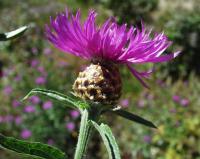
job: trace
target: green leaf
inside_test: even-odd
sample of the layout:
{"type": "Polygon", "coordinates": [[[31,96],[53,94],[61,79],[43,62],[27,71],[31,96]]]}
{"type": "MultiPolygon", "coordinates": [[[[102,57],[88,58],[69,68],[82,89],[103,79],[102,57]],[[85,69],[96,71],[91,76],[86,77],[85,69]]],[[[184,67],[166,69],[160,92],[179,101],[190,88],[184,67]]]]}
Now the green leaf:
{"type": "Polygon", "coordinates": [[[86,109],[82,111],[82,115],[81,119],[80,128],[79,134],[78,141],[75,154],[74,159],[82,159],[85,154],[85,153],[88,143],[91,131],[91,124],[88,119],[89,118],[88,115],[88,109],[87,111],[86,109]]]}
{"type": "Polygon", "coordinates": [[[153,123],[139,116],[123,110],[113,110],[115,111],[111,111],[111,112],[120,116],[129,120],[136,122],[140,124],[142,124],[149,127],[153,128],[157,128],[153,123]]]}
{"type": "Polygon", "coordinates": [[[110,127],[102,123],[100,126],[95,122],[93,121],[91,121],[94,127],[97,129],[101,136],[103,140],[109,155],[109,158],[112,159],[121,159],[119,149],[114,136],[113,135],[111,129],[109,128],[110,127]]]}
{"type": "Polygon", "coordinates": [[[5,137],[4,135],[0,134],[0,146],[4,147],[5,148],[16,152],[19,153],[36,156],[39,157],[49,159],[65,159],[68,157],[62,151],[54,147],[44,144],[36,142],[29,142],[16,139],[12,137],[5,137]]]}
{"type": "Polygon", "coordinates": [[[23,99],[24,100],[30,97],[30,96],[38,94],[39,95],[43,95],[51,98],[52,99],[56,100],[64,104],[67,104],[69,107],[69,103],[72,108],[85,109],[89,107],[89,106],[86,102],[75,97],[73,98],[71,97],[60,93],[52,90],[41,89],[39,88],[34,88],[36,89],[32,89],[23,99]]]}
{"type": "Polygon", "coordinates": [[[21,27],[13,31],[6,33],[1,33],[0,36],[0,41],[5,41],[13,39],[18,37],[22,35],[23,35],[23,34],[27,29],[29,27],[26,26],[22,26],[24,27],[21,27]]]}

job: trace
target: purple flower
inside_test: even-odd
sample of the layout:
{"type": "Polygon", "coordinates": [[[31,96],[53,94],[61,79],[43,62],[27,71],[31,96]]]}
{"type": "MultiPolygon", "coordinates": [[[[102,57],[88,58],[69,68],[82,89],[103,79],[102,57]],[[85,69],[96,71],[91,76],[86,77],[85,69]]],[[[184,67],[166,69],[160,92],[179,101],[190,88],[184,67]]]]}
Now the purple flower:
{"type": "Polygon", "coordinates": [[[48,139],[47,144],[49,145],[53,145],[54,144],[54,140],[52,139],[48,139]]]}
{"type": "Polygon", "coordinates": [[[75,128],[75,124],[72,122],[68,122],[67,124],[66,122],[65,128],[70,131],[73,131],[75,128]]]}
{"type": "Polygon", "coordinates": [[[44,67],[40,66],[36,69],[44,76],[47,76],[47,72],[45,71],[44,67]]]}
{"type": "Polygon", "coordinates": [[[33,50],[31,50],[33,54],[37,54],[38,53],[38,49],[35,47],[33,48],[31,49],[33,50]]]}
{"type": "Polygon", "coordinates": [[[120,101],[120,105],[125,108],[127,108],[129,105],[129,100],[128,99],[124,99],[120,101]]]}
{"type": "Polygon", "coordinates": [[[152,139],[151,136],[147,135],[146,134],[143,138],[144,142],[149,143],[153,140],[152,139]]]}
{"type": "Polygon", "coordinates": [[[33,59],[31,62],[31,67],[33,67],[33,68],[37,66],[39,63],[40,62],[36,59],[33,59]]]}
{"type": "Polygon", "coordinates": [[[6,115],[4,118],[4,122],[5,122],[9,123],[13,121],[14,118],[13,115],[6,115]]]}
{"type": "Polygon", "coordinates": [[[171,108],[169,111],[169,112],[174,113],[176,113],[177,112],[175,108],[171,108]]]}
{"type": "Polygon", "coordinates": [[[73,111],[70,111],[70,114],[72,118],[78,118],[80,115],[79,111],[75,110],[71,110],[73,111]]]}
{"type": "Polygon", "coordinates": [[[189,100],[187,99],[181,99],[180,104],[185,107],[189,105],[189,100]]]}
{"type": "Polygon", "coordinates": [[[15,100],[12,101],[12,106],[15,108],[21,105],[21,103],[19,101],[15,100]]]}
{"type": "Polygon", "coordinates": [[[179,103],[181,99],[180,96],[176,95],[175,94],[172,98],[174,102],[175,102],[179,103]]]}
{"type": "Polygon", "coordinates": [[[4,121],[4,117],[2,116],[0,116],[0,123],[3,123],[4,121]]]}
{"type": "Polygon", "coordinates": [[[45,110],[52,108],[53,105],[51,101],[46,101],[45,103],[44,101],[43,108],[45,110]]]}
{"type": "Polygon", "coordinates": [[[22,77],[21,75],[18,75],[13,79],[18,82],[19,81],[21,81],[22,77]]]}
{"type": "Polygon", "coordinates": [[[145,105],[145,100],[141,99],[137,102],[137,106],[141,108],[143,108],[145,105]]]}
{"type": "Polygon", "coordinates": [[[5,88],[4,86],[3,93],[6,95],[10,95],[11,94],[13,90],[11,86],[6,86],[5,88]]]}
{"type": "Polygon", "coordinates": [[[15,116],[15,124],[18,125],[22,123],[23,122],[23,118],[21,116],[17,116],[16,118],[15,116]]]}
{"type": "Polygon", "coordinates": [[[38,104],[40,102],[40,98],[37,96],[31,96],[30,98],[30,102],[33,104],[38,104]]]}
{"type": "Polygon", "coordinates": [[[52,54],[52,50],[49,48],[45,48],[44,50],[44,54],[47,55],[48,55],[52,54]]]}
{"type": "Polygon", "coordinates": [[[38,76],[35,80],[35,83],[39,85],[42,85],[46,83],[46,78],[41,76],[39,78],[38,76]]]}
{"type": "Polygon", "coordinates": [[[143,21],[141,24],[141,29],[131,26],[129,29],[126,24],[118,25],[114,18],[109,18],[104,24],[100,26],[96,26],[96,19],[97,13],[94,11],[90,11],[88,17],[83,24],[81,24],[80,17],[80,11],[77,11],[75,16],[66,9],[65,13],[59,13],[55,19],[51,18],[50,25],[46,25],[46,35],[50,42],[56,47],[64,52],[69,53],[82,58],[89,60],[100,60],[109,61],[117,63],[126,65],[130,71],[143,85],[147,87],[141,77],[148,78],[152,71],[140,72],[137,71],[130,65],[133,64],[156,63],[168,61],[173,59],[179,55],[180,51],[166,55],[162,55],[163,53],[172,43],[163,32],[159,33],[151,34],[151,30],[148,31],[144,26],[143,21]]]}
{"type": "Polygon", "coordinates": [[[32,113],[36,112],[36,110],[34,106],[30,105],[26,106],[25,105],[24,112],[28,113],[32,113]]]}
{"type": "Polygon", "coordinates": [[[59,61],[58,65],[61,67],[64,67],[68,65],[69,64],[65,61],[59,61]]]}
{"type": "Polygon", "coordinates": [[[32,136],[32,132],[30,130],[26,129],[24,129],[23,131],[22,129],[21,135],[20,133],[21,138],[26,139],[30,138],[32,136]]]}

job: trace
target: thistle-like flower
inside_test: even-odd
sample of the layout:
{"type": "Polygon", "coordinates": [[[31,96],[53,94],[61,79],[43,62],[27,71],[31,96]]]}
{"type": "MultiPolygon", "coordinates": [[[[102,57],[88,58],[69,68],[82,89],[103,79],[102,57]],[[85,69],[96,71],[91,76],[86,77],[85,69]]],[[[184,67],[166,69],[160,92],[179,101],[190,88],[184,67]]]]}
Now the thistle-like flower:
{"type": "Polygon", "coordinates": [[[132,64],[156,63],[168,61],[175,58],[180,52],[178,51],[174,53],[163,55],[161,54],[173,43],[168,40],[167,36],[162,33],[152,35],[151,31],[147,31],[144,26],[143,21],[141,24],[141,29],[131,26],[129,29],[126,24],[120,25],[117,24],[114,18],[110,18],[102,25],[98,27],[95,23],[97,14],[95,11],[90,11],[88,16],[83,25],[80,21],[80,11],[77,11],[76,16],[72,15],[66,8],[66,12],[58,14],[55,20],[51,18],[50,25],[46,25],[46,34],[48,39],[54,46],[63,51],[85,59],[90,60],[92,64],[86,68],[82,73],[81,71],[73,86],[73,89],[76,95],[84,99],[109,104],[116,103],[120,97],[122,85],[118,67],[120,64],[125,65],[136,78],[146,87],[148,87],[142,78],[148,78],[152,71],[139,72],[133,68],[132,64]]]}

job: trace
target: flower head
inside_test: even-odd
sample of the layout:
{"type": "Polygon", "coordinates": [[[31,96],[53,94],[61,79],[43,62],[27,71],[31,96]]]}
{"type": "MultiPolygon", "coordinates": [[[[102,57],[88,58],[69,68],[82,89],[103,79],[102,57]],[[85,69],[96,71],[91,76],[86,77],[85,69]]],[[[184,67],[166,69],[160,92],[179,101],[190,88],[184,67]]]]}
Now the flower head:
{"type": "Polygon", "coordinates": [[[51,18],[50,25],[46,25],[46,33],[47,37],[52,44],[59,49],[63,51],[85,59],[93,61],[93,60],[104,61],[112,62],[126,65],[130,71],[144,86],[148,87],[142,79],[142,78],[148,78],[152,71],[140,72],[137,71],[130,65],[133,64],[155,63],[168,61],[175,58],[181,52],[177,51],[177,52],[165,55],[162,55],[163,53],[172,43],[163,32],[161,33],[156,33],[152,35],[151,30],[149,32],[145,27],[142,21],[141,29],[131,26],[129,29],[126,24],[120,25],[117,24],[114,18],[109,18],[104,24],[100,26],[96,26],[96,19],[97,13],[94,11],[90,11],[88,17],[82,25],[80,19],[80,11],[77,11],[76,15],[72,15],[66,8],[66,12],[58,14],[55,19],[51,18]]]}
{"type": "Polygon", "coordinates": [[[43,108],[44,110],[51,109],[53,105],[51,101],[46,101],[45,103],[44,101],[43,108]]]}
{"type": "Polygon", "coordinates": [[[73,131],[75,128],[75,124],[73,122],[69,122],[65,124],[65,128],[70,131],[73,131]]]}
{"type": "Polygon", "coordinates": [[[30,138],[32,136],[32,132],[31,131],[27,129],[23,129],[20,135],[22,137],[20,138],[26,139],[30,138]]]}

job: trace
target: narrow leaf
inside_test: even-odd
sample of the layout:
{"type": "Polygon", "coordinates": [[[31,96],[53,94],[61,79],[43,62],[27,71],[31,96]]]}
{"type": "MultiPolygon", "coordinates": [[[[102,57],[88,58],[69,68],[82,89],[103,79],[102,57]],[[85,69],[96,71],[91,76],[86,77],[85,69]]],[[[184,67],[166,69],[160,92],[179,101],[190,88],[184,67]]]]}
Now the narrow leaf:
{"type": "Polygon", "coordinates": [[[22,35],[23,35],[23,34],[27,29],[29,27],[26,26],[22,26],[24,27],[21,27],[13,31],[6,33],[1,33],[0,36],[0,41],[5,41],[13,39],[18,37],[22,35]]]}
{"type": "Polygon", "coordinates": [[[149,127],[153,128],[157,128],[153,123],[139,116],[129,112],[122,110],[114,110],[116,111],[111,111],[111,112],[120,116],[129,120],[136,122],[140,124],[142,124],[149,127]]]}
{"type": "Polygon", "coordinates": [[[67,156],[60,150],[54,147],[44,144],[36,142],[29,142],[16,139],[12,137],[5,137],[4,135],[0,134],[0,146],[2,146],[2,147],[16,152],[19,153],[30,155],[31,155],[48,159],[66,159],[67,156]]]}
{"type": "Polygon", "coordinates": [[[109,156],[110,159],[121,159],[119,149],[114,136],[113,135],[111,129],[109,128],[110,127],[102,123],[100,126],[95,122],[93,121],[91,121],[94,127],[97,129],[101,136],[108,152],[109,156]]]}
{"type": "Polygon", "coordinates": [[[36,89],[32,89],[23,99],[24,100],[30,97],[30,96],[38,94],[39,95],[43,95],[51,98],[52,99],[56,100],[64,104],[67,104],[69,107],[69,103],[71,107],[75,108],[84,109],[90,106],[86,103],[86,102],[76,98],[73,98],[71,97],[60,93],[52,90],[41,89],[39,88],[34,88],[36,89]]]}
{"type": "Polygon", "coordinates": [[[85,155],[86,148],[88,143],[89,136],[88,135],[90,134],[90,130],[91,124],[88,120],[88,109],[87,111],[86,109],[82,111],[82,114],[80,126],[80,130],[79,134],[78,141],[75,154],[74,159],[81,159],[83,155],[85,155]]]}

